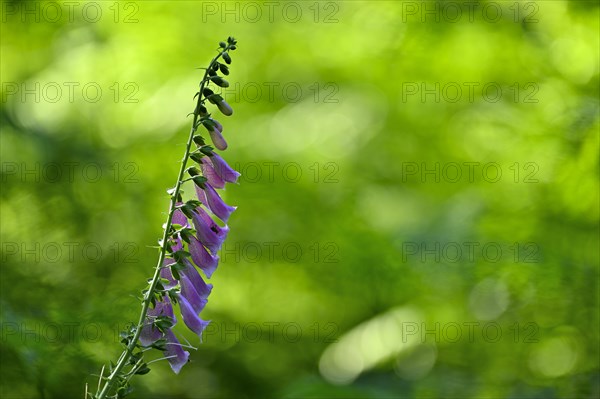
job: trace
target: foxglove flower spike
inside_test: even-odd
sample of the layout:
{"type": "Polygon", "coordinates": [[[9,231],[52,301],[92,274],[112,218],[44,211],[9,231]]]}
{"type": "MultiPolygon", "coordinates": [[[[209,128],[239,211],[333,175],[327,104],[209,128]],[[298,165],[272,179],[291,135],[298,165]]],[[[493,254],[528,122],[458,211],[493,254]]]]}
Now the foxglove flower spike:
{"type": "Polygon", "coordinates": [[[206,283],[196,268],[201,268],[206,278],[210,278],[217,267],[219,259],[217,254],[228,234],[230,227],[217,224],[203,207],[208,209],[225,224],[236,208],[226,204],[215,189],[223,189],[226,183],[236,183],[240,175],[206,144],[206,139],[197,131],[201,124],[207,129],[215,148],[224,151],[227,147],[221,123],[211,118],[207,105],[213,104],[226,116],[232,115],[233,110],[223,97],[212,90],[213,86],[228,87],[229,83],[219,76],[218,71],[229,76],[229,69],[225,64],[231,64],[229,52],[236,49],[236,39],[229,37],[226,43],[221,41],[219,53],[206,68],[197,92],[192,124],[175,186],[169,189],[170,206],[162,237],[159,241],[159,259],[147,289],[143,291],[141,311],[137,322],[121,334],[124,350],[116,364],[111,366],[109,375],[100,379],[98,393],[89,396],[95,399],[123,396],[130,391],[129,379],[136,374],[145,374],[149,369],[143,359],[147,347],[161,349],[175,374],[188,362],[189,352],[185,351],[172,330],[177,320],[174,314],[173,304],[177,304],[185,325],[202,339],[202,334],[209,322],[200,318],[199,314],[206,305],[213,286],[206,283]],[[184,203],[182,185],[190,179],[196,184],[199,201],[189,200],[184,203]],[[190,159],[199,164],[201,171],[196,167],[186,165],[190,159]],[[183,177],[186,172],[190,175],[189,179],[183,177]]]}

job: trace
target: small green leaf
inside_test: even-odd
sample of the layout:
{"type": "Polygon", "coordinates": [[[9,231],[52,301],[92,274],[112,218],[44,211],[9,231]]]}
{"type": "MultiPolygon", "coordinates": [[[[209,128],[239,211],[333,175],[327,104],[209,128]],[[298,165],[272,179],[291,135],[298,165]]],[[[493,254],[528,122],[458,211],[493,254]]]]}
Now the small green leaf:
{"type": "Polygon", "coordinates": [[[204,187],[204,182],[205,184],[208,180],[206,177],[202,176],[196,176],[192,178],[195,184],[201,187],[204,187]]]}
{"type": "Polygon", "coordinates": [[[164,332],[165,330],[169,329],[173,326],[173,322],[172,321],[169,317],[165,316],[160,316],[155,319],[155,320],[153,324],[160,330],[164,332]]]}
{"type": "Polygon", "coordinates": [[[135,373],[135,374],[139,375],[143,375],[149,373],[151,369],[144,363],[135,373]]]}
{"type": "Polygon", "coordinates": [[[192,177],[200,175],[200,172],[196,166],[193,166],[186,169],[187,173],[192,177]]]}
{"type": "Polygon", "coordinates": [[[216,128],[216,124],[210,119],[203,119],[201,123],[202,123],[205,128],[209,131],[211,131],[215,129],[216,128]]]}
{"type": "Polygon", "coordinates": [[[214,149],[213,147],[209,146],[202,146],[204,147],[200,148],[200,151],[206,155],[211,156],[214,149]]]}
{"type": "Polygon", "coordinates": [[[119,399],[123,398],[129,394],[133,391],[133,389],[128,383],[124,383],[126,384],[122,386],[117,389],[117,398],[119,399]]]}
{"type": "Polygon", "coordinates": [[[181,277],[180,276],[178,270],[176,270],[175,265],[177,264],[172,264],[171,267],[171,272],[173,276],[176,280],[180,280],[181,277]]]}
{"type": "Polygon", "coordinates": [[[176,262],[178,262],[188,257],[191,257],[191,255],[189,252],[182,250],[178,250],[172,254],[176,262]]]}
{"type": "Polygon", "coordinates": [[[193,137],[193,141],[199,146],[204,146],[205,144],[204,140],[201,135],[197,135],[193,137]]]}
{"type": "Polygon", "coordinates": [[[142,355],[142,353],[132,353],[130,358],[129,360],[129,364],[134,365],[141,359],[142,355]]]}
{"type": "Polygon", "coordinates": [[[215,93],[210,89],[208,88],[204,88],[202,93],[203,93],[204,96],[208,98],[209,97],[215,93]]]}
{"type": "Polygon", "coordinates": [[[199,153],[194,153],[190,155],[190,157],[191,159],[199,164],[203,163],[202,162],[203,155],[199,153]]]}
{"type": "Polygon", "coordinates": [[[166,343],[167,343],[166,339],[162,338],[152,344],[150,347],[161,351],[165,351],[166,349],[166,343]]]}
{"type": "Polygon", "coordinates": [[[189,243],[190,241],[190,237],[194,236],[195,230],[190,228],[185,228],[180,231],[180,233],[182,238],[185,242],[189,243]]]}

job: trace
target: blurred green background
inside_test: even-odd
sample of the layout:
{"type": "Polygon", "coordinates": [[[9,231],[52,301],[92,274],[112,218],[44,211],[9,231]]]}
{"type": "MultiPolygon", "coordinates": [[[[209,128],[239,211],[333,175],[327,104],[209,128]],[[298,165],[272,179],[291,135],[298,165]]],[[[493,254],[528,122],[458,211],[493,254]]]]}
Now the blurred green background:
{"type": "Polygon", "coordinates": [[[179,323],[176,332],[199,348],[177,377],[164,361],[151,364],[152,373],[134,379],[135,398],[439,398],[600,398],[599,367],[598,254],[599,3],[578,1],[436,2],[383,1],[299,2],[102,1],[98,2],[2,2],[1,53],[1,302],[2,320],[0,397],[5,398],[82,398],[85,382],[95,387],[100,367],[120,354],[117,332],[139,316],[137,296],[152,273],[169,198],[164,190],[173,186],[191,121],[192,99],[204,67],[215,54],[216,44],[231,34],[238,40],[225,97],[236,111],[231,118],[219,117],[230,147],[222,156],[243,174],[239,184],[228,188],[223,197],[239,209],[234,213],[209,302],[201,317],[213,321],[202,343],[179,323]]]}

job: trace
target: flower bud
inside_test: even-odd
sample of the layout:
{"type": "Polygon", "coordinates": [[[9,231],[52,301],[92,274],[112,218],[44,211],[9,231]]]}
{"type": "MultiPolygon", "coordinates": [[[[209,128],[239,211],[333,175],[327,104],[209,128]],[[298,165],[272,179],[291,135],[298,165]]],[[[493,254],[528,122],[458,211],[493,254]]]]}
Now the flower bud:
{"type": "Polygon", "coordinates": [[[209,130],[209,134],[213,143],[217,149],[224,151],[227,147],[227,144],[223,136],[215,126],[212,130],[209,130]]]}
{"type": "Polygon", "coordinates": [[[223,131],[223,126],[216,120],[212,118],[210,118],[210,121],[212,121],[214,125],[220,133],[221,132],[223,131]]]}
{"type": "MultiPolygon", "coordinates": [[[[219,76],[211,76],[210,79],[212,82],[221,87],[227,88],[228,86],[229,88],[229,84],[227,81],[220,77],[219,76]]],[[[214,74],[216,75],[216,73],[214,74]]]]}
{"type": "Polygon", "coordinates": [[[228,53],[223,53],[223,57],[224,61],[228,64],[231,64],[231,58],[228,53]]]}
{"type": "Polygon", "coordinates": [[[219,68],[222,74],[227,76],[228,74],[229,76],[229,71],[228,67],[224,64],[220,64],[219,68]]]}
{"type": "Polygon", "coordinates": [[[223,114],[227,116],[231,116],[233,114],[233,110],[229,104],[224,100],[216,104],[219,109],[223,114]]]}

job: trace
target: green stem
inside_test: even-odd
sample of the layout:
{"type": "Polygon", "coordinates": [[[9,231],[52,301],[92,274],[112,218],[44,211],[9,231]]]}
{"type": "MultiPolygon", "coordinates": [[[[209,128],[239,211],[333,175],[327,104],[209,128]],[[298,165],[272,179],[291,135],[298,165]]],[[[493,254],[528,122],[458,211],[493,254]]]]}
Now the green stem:
{"type": "MultiPolygon", "coordinates": [[[[187,162],[189,158],[199,114],[194,113],[194,118],[186,146],[185,152],[178,175],[176,186],[171,195],[171,200],[167,220],[164,231],[158,262],[148,290],[143,301],[142,308],[133,339],[129,343],[121,355],[117,364],[111,373],[107,378],[102,390],[94,397],[97,399],[104,399],[114,384],[116,377],[120,375],[123,368],[129,361],[133,352],[137,345],[141,332],[141,328],[145,320],[155,289],[160,277],[160,272],[166,255],[167,243],[171,230],[172,220],[183,182],[183,178],[186,168],[187,162]]],[[[224,53],[230,49],[230,44],[226,48],[222,49],[219,53],[210,63],[201,82],[196,109],[203,103],[203,90],[208,82],[208,71],[212,68],[214,64],[224,53]]]]}

